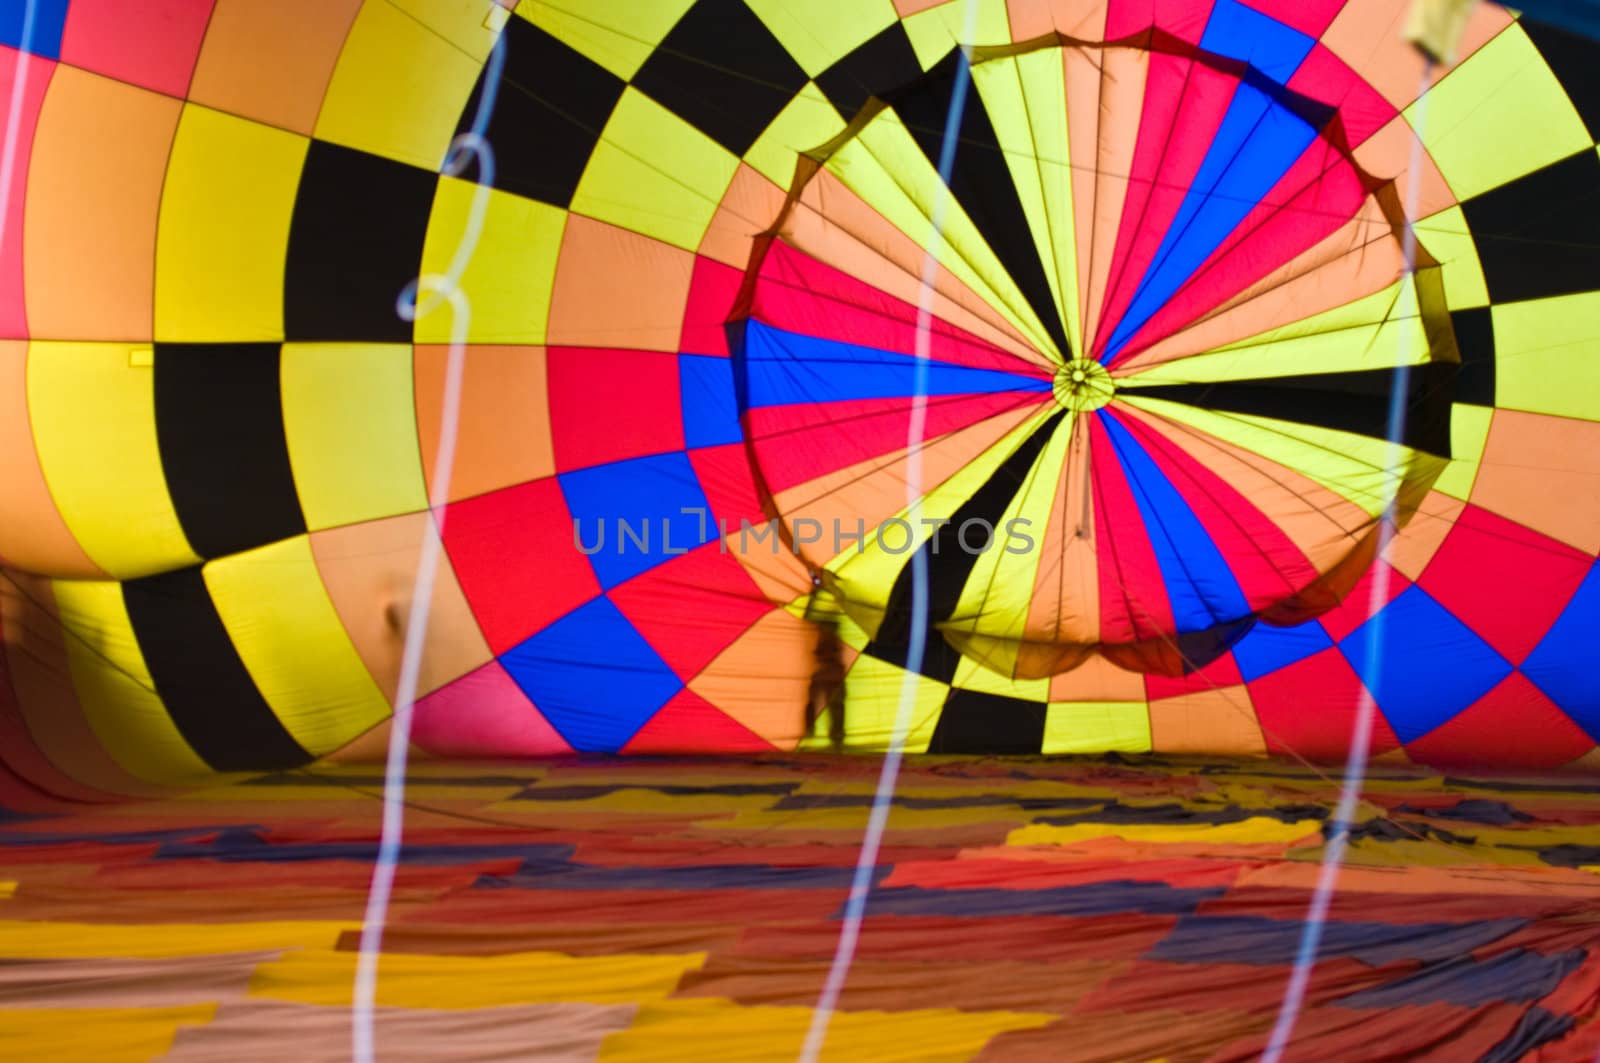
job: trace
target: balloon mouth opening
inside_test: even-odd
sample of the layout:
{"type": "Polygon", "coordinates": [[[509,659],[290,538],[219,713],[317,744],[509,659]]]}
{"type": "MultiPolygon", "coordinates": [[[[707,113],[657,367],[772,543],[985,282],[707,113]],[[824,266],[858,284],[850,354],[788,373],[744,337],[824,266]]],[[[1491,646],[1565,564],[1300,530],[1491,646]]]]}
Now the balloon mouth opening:
{"type": "Polygon", "coordinates": [[[1060,406],[1078,412],[1090,411],[1101,408],[1111,401],[1116,392],[1115,382],[1103,365],[1096,361],[1085,359],[1078,359],[1068,363],[1056,372],[1053,384],[1054,397],[1060,406]]]}

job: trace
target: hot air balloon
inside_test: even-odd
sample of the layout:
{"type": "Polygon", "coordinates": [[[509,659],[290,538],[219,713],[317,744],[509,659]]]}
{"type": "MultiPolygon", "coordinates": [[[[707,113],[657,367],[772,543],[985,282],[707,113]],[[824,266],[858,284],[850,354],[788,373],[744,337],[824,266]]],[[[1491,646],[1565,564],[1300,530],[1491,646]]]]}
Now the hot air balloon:
{"type": "Polygon", "coordinates": [[[0,537],[6,766],[49,790],[131,792],[226,771],[297,766],[382,730],[391,714],[424,542],[443,546],[417,685],[414,740],[437,753],[752,751],[826,746],[803,713],[819,616],[846,644],[844,745],[884,749],[908,671],[917,690],[906,748],[939,752],[1196,751],[1339,757],[1362,689],[1377,702],[1376,752],[1395,759],[1540,767],[1593,761],[1600,716],[1586,645],[1600,620],[1595,301],[1599,107],[1581,38],[1488,4],[1473,10],[1452,61],[1429,67],[1378,0],[978,4],[969,36],[960,4],[797,5],[719,0],[649,5],[342,3],[167,3],[131,23],[113,3],[31,4],[4,15],[1,82],[12,85],[0,267],[0,537]],[[396,300],[419,275],[446,275],[463,246],[462,312],[398,313],[396,300]],[[457,154],[460,135],[477,129],[491,154],[457,154]],[[430,506],[444,447],[449,491],[430,506]]]}

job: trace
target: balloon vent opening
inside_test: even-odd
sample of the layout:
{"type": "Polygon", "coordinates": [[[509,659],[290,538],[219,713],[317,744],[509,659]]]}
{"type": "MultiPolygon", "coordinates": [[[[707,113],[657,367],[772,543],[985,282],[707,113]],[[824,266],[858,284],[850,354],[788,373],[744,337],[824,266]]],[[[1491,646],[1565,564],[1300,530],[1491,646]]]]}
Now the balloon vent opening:
{"type": "Polygon", "coordinates": [[[1085,359],[1078,359],[1068,363],[1056,372],[1053,384],[1054,397],[1060,406],[1078,412],[1099,409],[1111,401],[1116,391],[1115,382],[1103,365],[1096,361],[1085,359]]]}

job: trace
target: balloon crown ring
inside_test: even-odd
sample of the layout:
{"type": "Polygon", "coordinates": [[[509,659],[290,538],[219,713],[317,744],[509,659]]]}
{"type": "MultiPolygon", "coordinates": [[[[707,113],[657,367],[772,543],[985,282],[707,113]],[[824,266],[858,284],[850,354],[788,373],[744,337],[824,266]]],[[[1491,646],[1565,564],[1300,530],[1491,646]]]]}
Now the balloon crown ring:
{"type": "Polygon", "coordinates": [[[1097,361],[1086,359],[1077,359],[1067,363],[1056,372],[1053,383],[1055,400],[1063,407],[1081,412],[1100,408],[1110,402],[1116,391],[1115,383],[1106,368],[1097,361]]]}

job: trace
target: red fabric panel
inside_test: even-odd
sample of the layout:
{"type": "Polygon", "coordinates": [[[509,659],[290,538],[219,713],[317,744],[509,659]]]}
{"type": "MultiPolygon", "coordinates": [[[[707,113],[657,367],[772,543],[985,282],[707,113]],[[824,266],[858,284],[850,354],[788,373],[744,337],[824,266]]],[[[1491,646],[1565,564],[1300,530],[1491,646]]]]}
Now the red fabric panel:
{"type": "Polygon", "coordinates": [[[1156,557],[1136,502],[1110,440],[1097,415],[1087,415],[1094,486],[1093,498],[1101,612],[1101,638],[1106,643],[1131,642],[1169,636],[1174,629],[1171,607],[1156,557]]]}
{"type": "Polygon", "coordinates": [[[1437,766],[1481,766],[1490,763],[1504,768],[1553,769],[1589,753],[1595,744],[1586,732],[1520,672],[1512,672],[1478,701],[1420,739],[1407,744],[1407,752],[1418,761],[1437,766]]]}
{"type": "Polygon", "coordinates": [[[1520,664],[1540,642],[1586,576],[1592,560],[1581,551],[1476,506],[1466,505],[1417,583],[1513,664],[1520,664]]]}
{"type": "MultiPolygon", "coordinates": [[[[771,491],[776,493],[861,462],[905,450],[914,398],[908,396],[814,404],[798,404],[757,408],[748,412],[747,429],[761,459],[773,454],[776,460],[761,461],[771,491]]],[[[927,397],[923,439],[932,440],[993,417],[1052,401],[1047,392],[1003,393],[927,397]]]]}
{"type": "MultiPolygon", "coordinates": [[[[752,315],[763,322],[795,333],[910,355],[916,352],[917,308],[836,269],[784,243],[775,241],[761,266],[752,315]]],[[[1045,379],[1049,374],[1043,367],[1030,363],[947,322],[934,318],[929,329],[929,358],[976,368],[995,369],[1045,379]]]]}
{"type": "MultiPolygon", "coordinates": [[[[686,689],[679,692],[646,723],[623,748],[622,752],[628,754],[680,753],[685,752],[753,753],[774,750],[772,745],[691,690],[686,689]]],[[[662,654],[671,662],[672,658],[664,648],[662,654]]],[[[650,635],[653,644],[662,649],[654,636],[650,635]]]]}
{"type": "Polygon", "coordinates": [[[1238,79],[1193,60],[1156,52],[1150,58],[1143,113],[1139,118],[1139,134],[1097,336],[1092,338],[1092,352],[1098,358],[1144,278],[1211,145],[1239,85],[1238,79]]]}
{"type": "MultiPolygon", "coordinates": [[[[1316,760],[1341,760],[1346,753],[1362,689],[1361,681],[1337,647],[1332,647],[1278,670],[1247,684],[1269,752],[1297,755],[1316,760]]],[[[1374,710],[1370,751],[1375,756],[1396,748],[1400,743],[1380,711],[1374,710]]]]}
{"type": "MultiPolygon", "coordinates": [[[[1398,115],[1396,108],[1333,52],[1320,43],[1315,44],[1286,87],[1337,108],[1348,145],[1353,148],[1359,146],[1398,115]]],[[[1316,6],[1295,0],[1271,0],[1295,8],[1316,6]]],[[[1336,0],[1334,7],[1341,6],[1344,0],[1336,0]]]]}
{"type": "Polygon", "coordinates": [[[72,0],[65,21],[60,58],[64,63],[180,98],[186,96],[198,54],[211,14],[214,0],[72,0]]]}
{"type": "Polygon", "coordinates": [[[556,478],[547,478],[455,503],[448,508],[444,532],[445,543],[458,579],[492,651],[498,655],[600,593],[599,585],[586,558],[573,544],[573,521],[556,478]]]}
{"type": "MultiPolygon", "coordinates": [[[[608,597],[685,682],[693,678],[736,638],[773,608],[735,556],[726,552],[719,537],[687,553],[656,566],[610,590],[608,597]]],[[[682,735],[675,749],[685,751],[697,748],[682,735]]],[[[694,705],[687,703],[678,710],[689,719],[693,717],[694,705]]],[[[637,736],[629,744],[630,751],[639,740],[637,736]]],[[[754,748],[769,748],[765,742],[754,748]]]]}
{"type": "Polygon", "coordinates": [[[1116,40],[1141,33],[1153,27],[1197,46],[1203,34],[1213,6],[1210,2],[1195,3],[1191,0],[1108,0],[1105,40],[1116,40]]]}
{"type": "Polygon", "coordinates": [[[729,357],[724,325],[731,313],[743,278],[742,271],[707,257],[701,256],[695,259],[679,347],[680,352],[729,357]]]}
{"type": "Polygon", "coordinates": [[[550,347],[547,354],[548,403],[556,470],[569,471],[614,461],[685,449],[682,419],[674,414],[681,407],[677,355],[668,353],[598,348],[550,347]]]}
{"type": "Polygon", "coordinates": [[[733,443],[719,446],[693,449],[689,453],[689,458],[705,494],[714,519],[719,522],[719,534],[738,532],[742,519],[758,525],[767,519],[751,470],[748,454],[744,443],[733,443]]]}
{"type": "Polygon", "coordinates": [[[1334,642],[1338,642],[1369,620],[1372,615],[1410,587],[1411,581],[1398,570],[1379,560],[1373,564],[1338,605],[1318,618],[1334,642]],[[1385,597],[1373,609],[1371,599],[1372,589],[1381,569],[1388,571],[1388,583],[1385,597]]]}
{"type": "Polygon", "coordinates": [[[1044,860],[966,858],[951,860],[899,862],[881,887],[910,886],[944,889],[972,889],[981,888],[1027,890],[1118,881],[1161,882],[1181,889],[1233,885],[1243,865],[1215,860],[1156,859],[1139,861],[1062,859],[1044,860]]]}
{"type": "Polygon", "coordinates": [[[13,134],[16,139],[9,189],[0,189],[0,196],[5,196],[4,239],[0,243],[0,338],[22,338],[28,336],[25,311],[23,276],[23,229],[25,194],[28,178],[32,142],[42,102],[56,66],[55,62],[36,56],[22,57],[16,49],[0,47],[0,83],[7,87],[7,105],[11,103],[11,94],[19,59],[26,65],[26,82],[18,113],[18,125],[13,134]]]}
{"type": "Polygon", "coordinates": [[[1150,701],[1236,686],[1244,682],[1233,655],[1229,651],[1202,668],[1183,676],[1165,676],[1150,674],[1145,675],[1146,695],[1150,701]]]}

